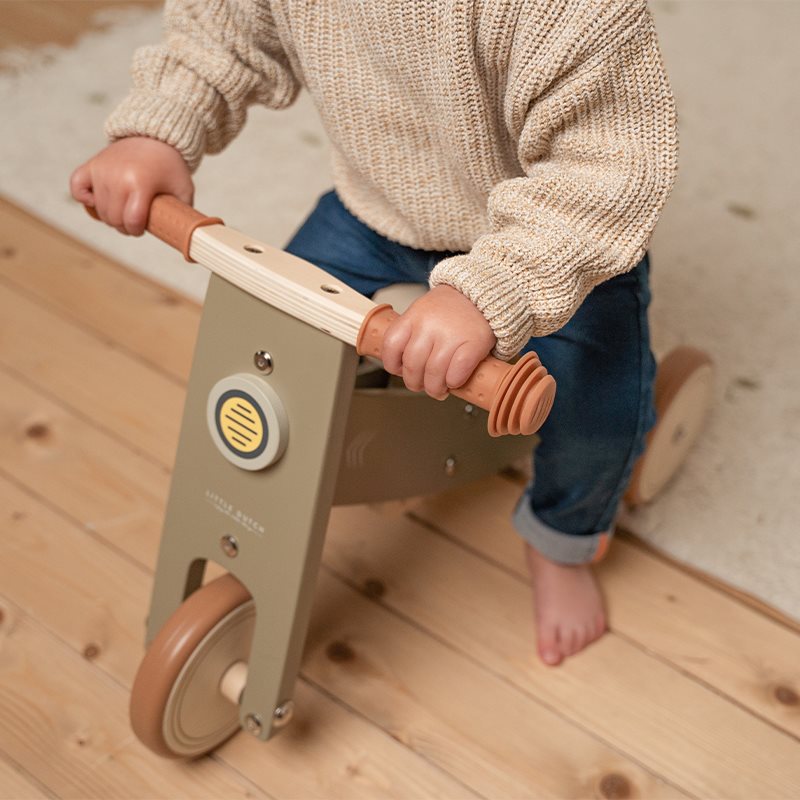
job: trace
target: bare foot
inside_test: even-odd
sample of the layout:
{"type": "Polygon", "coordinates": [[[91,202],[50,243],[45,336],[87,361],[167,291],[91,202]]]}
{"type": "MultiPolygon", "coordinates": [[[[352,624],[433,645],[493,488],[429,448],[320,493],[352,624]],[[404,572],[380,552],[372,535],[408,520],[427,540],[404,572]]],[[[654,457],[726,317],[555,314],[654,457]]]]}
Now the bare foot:
{"type": "Polygon", "coordinates": [[[589,564],[565,565],[548,560],[530,545],[525,543],[526,557],[533,583],[535,613],[537,629],[537,648],[541,659],[548,665],[557,665],[566,657],[575,654],[602,635],[607,630],[605,610],[599,587],[589,564]]]}

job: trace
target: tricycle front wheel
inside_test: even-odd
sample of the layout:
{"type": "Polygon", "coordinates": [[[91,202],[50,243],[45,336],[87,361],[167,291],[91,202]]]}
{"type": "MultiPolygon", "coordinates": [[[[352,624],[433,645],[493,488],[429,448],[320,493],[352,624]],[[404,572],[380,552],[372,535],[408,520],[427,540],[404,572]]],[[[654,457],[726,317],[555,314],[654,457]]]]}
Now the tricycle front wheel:
{"type": "Polygon", "coordinates": [[[130,717],[133,730],[144,745],[159,755],[174,758],[191,758],[210,752],[239,730],[239,707],[221,692],[222,679],[231,667],[249,658],[255,619],[254,602],[245,587],[229,573],[209,582],[191,594],[169,618],[149,646],[135,678],[130,701],[130,717]]]}

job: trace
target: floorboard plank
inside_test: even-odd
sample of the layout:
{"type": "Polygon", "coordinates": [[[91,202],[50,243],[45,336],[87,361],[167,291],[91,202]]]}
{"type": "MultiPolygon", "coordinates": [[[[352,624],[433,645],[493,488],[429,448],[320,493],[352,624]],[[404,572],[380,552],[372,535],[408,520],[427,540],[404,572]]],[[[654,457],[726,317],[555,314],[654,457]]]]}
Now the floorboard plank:
{"type": "Polygon", "coordinates": [[[40,785],[31,777],[17,766],[11,763],[5,755],[0,752],[0,799],[5,800],[47,800],[57,797],[40,785]]]}
{"type": "Polygon", "coordinates": [[[149,456],[165,466],[171,466],[177,445],[177,428],[175,422],[182,416],[184,392],[183,387],[120,350],[116,345],[85,332],[61,317],[4,285],[0,285],[0,364],[37,382],[44,391],[69,399],[70,404],[102,428],[124,439],[132,448],[149,456]]]}
{"type": "Polygon", "coordinates": [[[143,458],[24,381],[0,367],[0,469],[41,496],[42,501],[60,510],[140,564],[151,563],[157,551],[163,513],[168,493],[168,471],[143,458]]]}
{"type": "MultiPolygon", "coordinates": [[[[37,298],[44,306],[57,312],[77,325],[115,343],[158,369],[186,383],[202,310],[197,303],[110,260],[88,246],[53,228],[0,196],[0,278],[24,295],[37,298]]],[[[181,257],[165,247],[165,257],[181,257]]]]}

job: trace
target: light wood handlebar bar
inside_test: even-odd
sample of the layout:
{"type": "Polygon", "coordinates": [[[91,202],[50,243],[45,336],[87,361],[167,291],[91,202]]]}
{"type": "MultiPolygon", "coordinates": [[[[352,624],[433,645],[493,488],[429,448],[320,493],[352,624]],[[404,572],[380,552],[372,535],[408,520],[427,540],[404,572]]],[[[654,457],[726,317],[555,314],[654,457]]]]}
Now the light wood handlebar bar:
{"type": "MultiPolygon", "coordinates": [[[[253,242],[237,232],[225,227],[221,219],[204,215],[170,195],[159,195],[152,201],[146,227],[149,232],[179,250],[187,261],[201,264],[253,295],[355,347],[358,353],[380,359],[384,332],[398,315],[388,304],[377,305],[310,263],[258,242],[253,242]],[[196,229],[213,225],[218,226],[194,237],[196,229]],[[191,257],[189,249],[194,249],[197,259],[191,257]]],[[[449,393],[489,412],[488,431],[490,435],[520,434],[528,435],[538,431],[553,406],[556,384],[535,353],[529,352],[512,365],[490,356],[482,361],[465,384],[449,393]]],[[[100,219],[93,208],[85,207],[90,216],[100,219]]]]}

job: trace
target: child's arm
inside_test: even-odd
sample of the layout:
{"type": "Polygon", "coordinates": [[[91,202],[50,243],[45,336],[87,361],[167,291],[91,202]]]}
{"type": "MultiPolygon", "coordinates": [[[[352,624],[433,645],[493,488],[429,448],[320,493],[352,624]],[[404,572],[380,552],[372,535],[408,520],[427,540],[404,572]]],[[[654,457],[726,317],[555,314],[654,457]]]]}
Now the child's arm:
{"type": "MultiPolygon", "coordinates": [[[[662,63],[651,18],[642,0],[581,5],[598,19],[578,21],[566,31],[574,39],[552,44],[553,73],[525,67],[538,59],[525,51],[535,36],[526,35],[525,26],[542,24],[537,16],[519,20],[512,49],[504,109],[525,175],[499,183],[488,196],[488,214],[491,232],[477,239],[469,253],[442,260],[430,274],[431,287],[453,287],[469,300],[497,338],[493,354],[506,360],[518,352],[531,336],[545,336],[565,325],[594,286],[635,266],[642,258],[659,215],[673,185],[677,164],[677,132],[674,102],[662,63]]],[[[484,354],[485,328],[477,321],[455,333],[439,320],[439,300],[430,297],[423,308],[415,304],[388,329],[384,358],[398,375],[425,376],[410,388],[424,388],[436,397],[468,375],[484,354]],[[470,353],[468,361],[455,370],[445,356],[427,358],[443,348],[470,353]],[[410,321],[415,333],[407,336],[410,321]]]]}
{"type": "Polygon", "coordinates": [[[256,103],[275,109],[289,107],[296,98],[300,88],[278,38],[269,3],[250,0],[166,0],[164,12],[164,38],[160,45],[140,47],[134,54],[132,70],[134,88],[106,121],[105,132],[112,144],[77,169],[71,177],[71,192],[77,201],[95,206],[100,218],[123,232],[141,235],[151,200],[157,192],[171,193],[191,204],[193,197],[192,175],[205,153],[218,153],[236,136],[245,123],[247,107],[256,103]]]}

